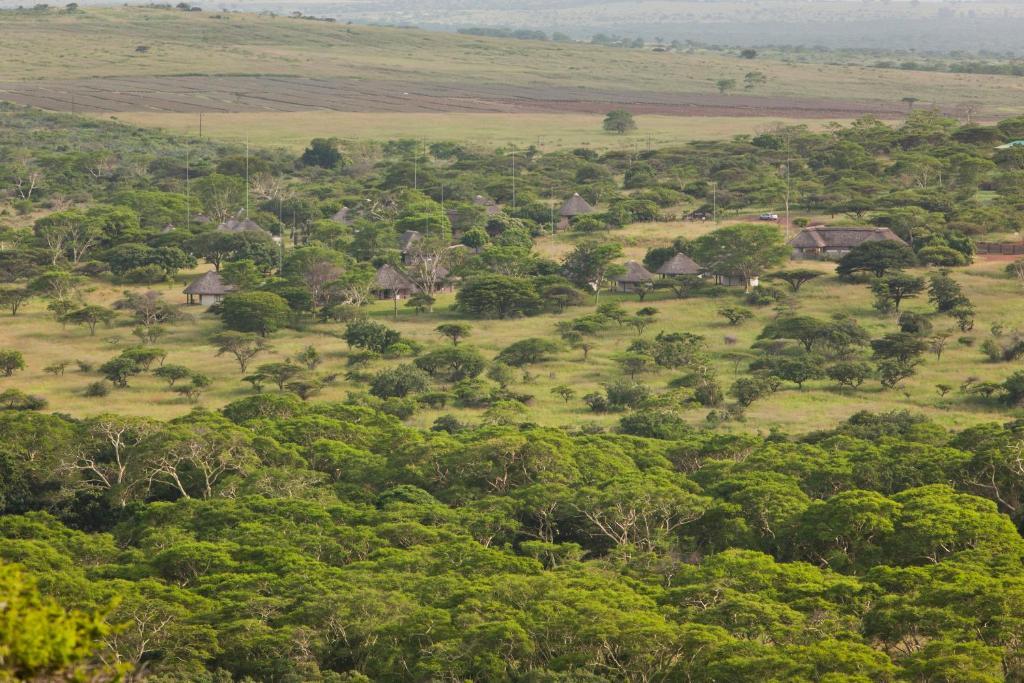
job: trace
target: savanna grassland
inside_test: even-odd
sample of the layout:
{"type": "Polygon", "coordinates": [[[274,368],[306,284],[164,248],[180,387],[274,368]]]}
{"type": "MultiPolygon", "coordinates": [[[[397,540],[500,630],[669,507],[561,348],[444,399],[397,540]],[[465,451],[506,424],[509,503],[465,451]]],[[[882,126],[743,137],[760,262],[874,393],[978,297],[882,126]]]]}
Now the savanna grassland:
{"type": "MultiPolygon", "coordinates": [[[[1024,309],[1011,303],[1022,294],[1021,282],[1004,273],[1005,261],[980,261],[956,274],[978,311],[974,333],[961,334],[951,319],[935,326],[953,335],[939,362],[929,355],[915,377],[895,390],[886,390],[873,381],[855,390],[843,389],[826,379],[808,381],[801,389],[790,385],[748,408],[743,422],[729,423],[723,428],[741,431],[807,431],[826,428],[859,411],[910,410],[955,429],[993,419],[991,403],[955,391],[940,398],[936,385],[958,387],[966,380],[1000,382],[1011,367],[988,362],[977,346],[995,323],[1009,330],[1024,329],[1024,309]],[[956,342],[961,336],[971,340],[972,347],[956,342]]],[[[18,386],[46,398],[55,409],[83,417],[100,411],[165,419],[186,414],[195,406],[169,390],[167,382],[145,374],[132,379],[129,387],[99,399],[83,396],[84,386],[95,379],[95,373],[79,373],[74,362],[81,359],[97,365],[137,342],[131,334],[133,324],[127,317],[91,336],[87,328],[59,324],[39,302],[27,305],[16,317],[5,317],[0,332],[0,348],[24,348],[29,368],[14,378],[0,379],[0,386],[18,386]],[[69,361],[63,376],[52,375],[43,369],[60,361],[69,361]]],[[[566,349],[547,362],[532,366],[511,385],[514,390],[530,395],[529,419],[545,426],[572,426],[587,422],[611,428],[622,414],[592,412],[580,398],[622,374],[613,359],[639,337],[632,328],[614,326],[598,337],[585,362],[580,351],[566,349]],[[572,387],[577,395],[567,402],[550,391],[561,384],[572,387]]],[[[642,336],[649,339],[661,332],[688,332],[706,337],[717,372],[725,383],[742,375],[757,353],[750,348],[764,325],[779,314],[770,306],[755,308],[756,317],[734,327],[716,312],[727,305],[744,305],[742,288],[727,288],[720,296],[677,299],[669,291],[657,291],[640,302],[636,294],[602,293],[601,302],[618,301],[630,312],[650,305],[658,309],[657,321],[642,336]]],[[[220,327],[219,320],[198,306],[183,307],[195,320],[173,326],[157,345],[167,351],[166,362],[183,365],[212,377],[213,383],[200,405],[214,409],[253,394],[231,355],[218,356],[208,340],[220,327]]],[[[896,330],[895,318],[875,312],[869,287],[839,282],[830,263],[810,264],[826,274],[802,287],[791,312],[825,318],[839,311],[855,317],[874,337],[896,330]]],[[[341,377],[319,393],[319,400],[341,400],[364,386],[346,381],[344,324],[328,324],[278,332],[271,341],[272,349],[255,357],[253,365],[283,361],[312,344],[324,355],[321,372],[341,373],[341,377]]],[[[513,342],[526,337],[556,337],[556,324],[581,312],[570,308],[567,312],[509,320],[474,320],[467,343],[491,357],[513,342]]],[[[431,348],[446,343],[433,329],[439,324],[465,319],[452,308],[454,296],[440,295],[432,313],[416,313],[400,302],[396,318],[392,302],[375,302],[366,311],[372,318],[431,348]]],[[[626,256],[640,261],[648,248],[681,236],[696,237],[715,227],[706,223],[636,224],[615,234],[625,245],[626,256]]],[[[419,409],[410,423],[427,428],[440,415],[449,413],[471,422],[481,411],[450,406],[439,410],[419,409]]],[[[87,302],[107,306],[122,297],[123,286],[94,284],[84,293],[87,302]]],[[[537,239],[538,253],[562,258],[577,240],[561,235],[537,239]]],[[[184,305],[182,287],[195,276],[185,272],[171,283],[152,287],[170,301],[184,305]]],[[[636,378],[659,393],[680,373],[657,368],[636,378]]],[[[687,421],[699,427],[708,411],[698,406],[682,411],[687,421]]],[[[905,310],[928,313],[932,308],[924,297],[907,301],[905,310]]],[[[405,362],[381,360],[369,366],[371,371],[405,362]]],[[[1006,418],[1020,410],[998,410],[1006,418]]]]}
{"type": "Polygon", "coordinates": [[[1024,144],[1020,78],[786,62],[785,51],[746,60],[724,51],[667,52],[471,37],[236,14],[93,8],[0,12],[0,65],[0,152],[0,680],[108,683],[620,683],[997,683],[1024,680],[1024,306],[1024,144]],[[815,224],[846,253],[840,260],[791,260],[795,232],[815,224]],[[201,278],[219,302],[188,306],[183,289],[201,278]],[[764,71],[742,95],[715,82],[746,77],[752,68],[764,71]],[[629,273],[645,295],[611,291],[629,273]],[[677,276],[656,280],[650,271],[675,262],[677,276]]]}

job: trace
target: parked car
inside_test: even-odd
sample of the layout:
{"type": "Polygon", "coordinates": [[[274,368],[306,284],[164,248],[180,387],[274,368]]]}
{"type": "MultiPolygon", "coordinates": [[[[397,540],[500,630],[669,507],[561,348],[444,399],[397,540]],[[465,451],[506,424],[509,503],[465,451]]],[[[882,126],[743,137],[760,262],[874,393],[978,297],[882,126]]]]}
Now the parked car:
{"type": "Polygon", "coordinates": [[[779,219],[778,214],[772,213],[764,213],[759,216],[759,220],[764,221],[778,221],[779,219]]]}

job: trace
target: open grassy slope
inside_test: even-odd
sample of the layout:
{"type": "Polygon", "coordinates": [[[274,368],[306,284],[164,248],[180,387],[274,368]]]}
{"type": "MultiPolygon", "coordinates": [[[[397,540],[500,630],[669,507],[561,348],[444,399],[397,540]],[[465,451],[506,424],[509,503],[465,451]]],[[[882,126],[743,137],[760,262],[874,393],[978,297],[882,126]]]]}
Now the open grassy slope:
{"type": "MultiPolygon", "coordinates": [[[[825,380],[809,382],[802,391],[791,385],[748,409],[746,422],[728,426],[737,430],[765,430],[775,425],[796,433],[829,426],[857,411],[910,409],[953,427],[1006,418],[1008,412],[967,399],[956,390],[941,399],[934,387],[941,383],[957,387],[970,375],[987,381],[1001,381],[1015,369],[1014,364],[986,363],[978,347],[993,323],[1001,323],[1006,330],[1024,329],[1024,308],[1005,304],[1020,297],[1020,283],[1005,276],[1000,262],[979,262],[954,274],[978,309],[974,347],[957,343],[961,334],[947,317],[935,318],[935,330],[954,333],[940,362],[928,354],[917,375],[895,390],[883,391],[873,379],[855,391],[841,391],[825,380]]],[[[118,354],[122,348],[135,342],[126,319],[109,329],[99,328],[93,338],[85,327],[62,327],[35,301],[15,318],[4,315],[0,329],[0,348],[23,349],[29,368],[12,378],[0,378],[0,390],[12,386],[46,397],[52,410],[83,416],[106,411],[164,417],[186,414],[193,407],[148,374],[133,379],[129,389],[115,390],[105,399],[85,398],[81,390],[98,376],[81,373],[71,364],[62,378],[45,373],[43,368],[57,361],[84,359],[98,364],[118,354]]],[[[636,335],[624,327],[600,336],[586,363],[578,351],[565,351],[549,362],[529,367],[531,377],[511,388],[534,396],[528,418],[546,425],[572,425],[590,421],[611,426],[621,414],[595,415],[579,398],[621,375],[611,356],[626,349],[636,335]],[[550,393],[553,387],[564,384],[574,388],[578,396],[567,403],[550,393]]],[[[742,291],[731,289],[720,298],[676,299],[661,290],[640,303],[635,295],[603,294],[601,300],[620,300],[629,311],[651,305],[659,309],[658,321],[644,335],[651,338],[661,330],[705,335],[725,387],[746,367],[743,358],[763,326],[776,314],[770,307],[756,309],[756,318],[737,327],[727,326],[715,312],[723,305],[741,303],[742,291]],[[736,337],[736,344],[726,344],[725,336],[736,337]]],[[[214,408],[250,394],[232,357],[217,357],[206,339],[221,328],[219,321],[197,307],[188,307],[196,322],[176,324],[157,345],[169,351],[166,362],[181,364],[210,375],[215,384],[200,402],[214,408]]],[[[867,286],[840,283],[831,273],[832,264],[817,264],[828,275],[806,284],[797,297],[799,313],[825,317],[840,310],[856,317],[875,337],[896,330],[895,321],[874,312],[867,286]]],[[[344,380],[346,345],[340,338],[344,325],[317,325],[306,331],[284,330],[272,336],[273,351],[257,357],[252,364],[282,360],[312,343],[326,358],[319,371],[341,373],[337,383],[324,389],[322,399],[343,399],[349,391],[366,388],[344,380]]],[[[549,315],[506,321],[471,321],[474,335],[467,341],[491,357],[512,342],[526,337],[554,335],[557,321],[594,310],[589,306],[568,310],[563,316],[549,315]]],[[[442,295],[434,313],[417,315],[401,306],[396,320],[391,302],[374,303],[369,314],[428,346],[445,343],[432,331],[439,323],[460,318],[450,311],[453,295],[442,295]]],[[[704,223],[638,224],[619,233],[629,258],[640,258],[648,246],[664,243],[674,235],[694,236],[713,227],[704,223]]],[[[480,418],[480,410],[419,410],[411,422],[426,427],[441,413],[452,412],[471,422],[480,418]]],[[[91,301],[108,305],[120,297],[121,287],[94,284],[85,296],[91,301]]],[[[572,236],[539,239],[538,251],[554,257],[571,247],[572,236]]],[[[660,370],[638,377],[659,393],[677,373],[660,370]]],[[[184,303],[180,282],[156,288],[170,301],[184,303]]],[[[698,407],[684,411],[685,418],[699,424],[709,411],[698,407]]],[[[905,310],[930,310],[925,298],[906,301],[905,310]]],[[[377,361],[368,369],[375,370],[401,361],[377,361]]]]}
{"type": "Polygon", "coordinates": [[[614,136],[601,136],[597,123],[602,113],[620,106],[646,116],[636,138],[645,142],[647,132],[658,142],[752,131],[756,120],[842,120],[868,113],[895,119],[905,114],[904,96],[952,112],[969,100],[988,118],[1019,112],[1024,90],[1024,78],[883,70],[851,65],[801,64],[770,55],[751,62],[730,54],[697,50],[655,53],[648,50],[479,37],[414,30],[347,25],[250,14],[185,13],[171,10],[90,7],[78,14],[0,12],[0,63],[5,64],[0,82],[0,98],[50,109],[88,112],[176,130],[198,128],[198,112],[207,112],[206,132],[235,140],[245,135],[294,146],[316,134],[380,138],[401,135],[525,142],[537,137],[609,147],[622,143],[614,136]],[[753,70],[764,72],[768,84],[744,92],[743,75],[753,70]],[[736,79],[741,89],[722,95],[715,89],[717,79],[736,79]]]}

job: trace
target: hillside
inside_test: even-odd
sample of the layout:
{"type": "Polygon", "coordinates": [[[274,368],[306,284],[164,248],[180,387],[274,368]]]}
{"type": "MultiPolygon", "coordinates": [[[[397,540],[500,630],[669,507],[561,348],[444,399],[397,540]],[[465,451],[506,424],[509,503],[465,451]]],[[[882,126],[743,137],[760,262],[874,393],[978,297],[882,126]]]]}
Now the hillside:
{"type": "MultiPolygon", "coordinates": [[[[844,120],[868,113],[891,119],[906,114],[906,96],[953,113],[971,101],[979,116],[989,118],[1018,112],[1024,78],[883,70],[855,65],[803,64],[778,56],[749,61],[728,53],[694,50],[671,52],[479,37],[254,15],[130,8],[88,9],[74,14],[0,11],[0,59],[8,67],[0,86],[0,98],[50,109],[94,113],[180,130],[198,128],[198,112],[208,113],[214,133],[230,136],[282,137],[301,127],[308,135],[349,132],[353,137],[417,135],[415,121],[425,115],[430,134],[439,138],[468,135],[480,140],[495,134],[524,141],[539,136],[552,140],[569,131],[561,146],[581,143],[580,129],[598,130],[599,114],[621,106],[651,118],[638,135],[653,134],[661,145],[673,138],[694,139],[686,121],[715,116],[716,131],[752,132],[757,124],[750,117],[778,120],[844,120]],[[754,70],[765,75],[764,84],[744,89],[744,76],[754,70]],[[720,94],[715,84],[722,79],[736,82],[736,91],[720,94]],[[231,118],[234,112],[258,113],[260,118],[231,118]],[[523,119],[525,130],[508,124],[523,119]],[[369,115],[387,113],[383,122],[369,115]]],[[[621,145],[622,141],[596,134],[588,141],[603,148],[621,145]]]]}

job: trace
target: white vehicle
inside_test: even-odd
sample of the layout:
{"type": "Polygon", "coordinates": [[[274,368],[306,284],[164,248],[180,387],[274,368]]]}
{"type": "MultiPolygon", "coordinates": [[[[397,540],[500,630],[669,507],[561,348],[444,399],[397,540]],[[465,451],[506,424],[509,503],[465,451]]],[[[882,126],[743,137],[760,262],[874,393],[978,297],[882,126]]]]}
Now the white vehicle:
{"type": "Polygon", "coordinates": [[[759,220],[764,221],[778,221],[779,219],[778,214],[772,213],[764,213],[759,216],[759,220]]]}

